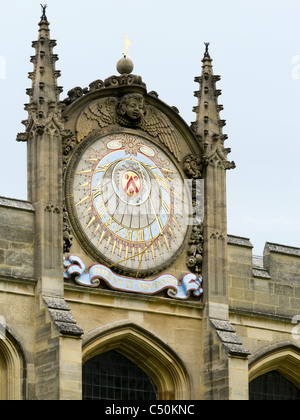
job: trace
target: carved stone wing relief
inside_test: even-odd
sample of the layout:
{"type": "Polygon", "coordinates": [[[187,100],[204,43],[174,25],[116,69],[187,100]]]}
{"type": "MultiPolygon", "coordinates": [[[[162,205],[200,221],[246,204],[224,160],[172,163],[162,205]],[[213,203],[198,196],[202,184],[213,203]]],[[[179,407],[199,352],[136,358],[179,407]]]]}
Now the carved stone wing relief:
{"type": "Polygon", "coordinates": [[[136,94],[131,94],[122,96],[119,102],[117,98],[112,97],[100,99],[87,106],[79,117],[77,123],[77,134],[79,143],[85,137],[93,131],[110,125],[117,124],[131,128],[138,128],[146,132],[153,137],[158,139],[163,145],[167,147],[177,160],[180,161],[180,139],[176,130],[166,115],[159,110],[145,103],[142,95],[136,94]],[[142,102],[143,106],[143,110],[138,117],[132,117],[130,113],[126,111],[126,106],[120,106],[120,102],[127,105],[130,100],[138,100],[142,102]]]}
{"type": "Polygon", "coordinates": [[[107,126],[116,123],[117,121],[116,107],[118,103],[118,99],[111,97],[105,98],[98,101],[94,102],[85,109],[80,116],[77,122],[78,143],[85,137],[93,131],[107,126]]]}
{"type": "Polygon", "coordinates": [[[171,152],[175,156],[178,161],[180,161],[180,142],[179,137],[176,132],[169,119],[161,112],[152,106],[148,105],[145,109],[145,115],[141,122],[141,129],[149,133],[153,137],[159,139],[161,143],[165,145],[171,152]]]}

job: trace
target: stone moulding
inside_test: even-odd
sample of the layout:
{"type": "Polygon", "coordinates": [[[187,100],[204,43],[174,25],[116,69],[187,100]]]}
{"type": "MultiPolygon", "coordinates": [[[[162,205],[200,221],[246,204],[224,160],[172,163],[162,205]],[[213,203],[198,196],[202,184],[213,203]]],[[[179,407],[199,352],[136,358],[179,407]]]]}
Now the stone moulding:
{"type": "Polygon", "coordinates": [[[253,248],[253,246],[248,238],[241,237],[232,235],[228,235],[227,238],[228,244],[243,246],[251,248],[253,248]]]}
{"type": "Polygon", "coordinates": [[[235,329],[229,321],[214,319],[211,318],[210,321],[213,326],[214,327],[219,338],[229,355],[244,358],[248,357],[250,355],[250,351],[243,347],[242,342],[237,335],[235,329]]]}
{"type": "Polygon", "coordinates": [[[28,201],[19,200],[2,197],[0,197],[0,206],[13,208],[17,209],[30,211],[34,211],[34,208],[30,202],[28,201]]]}
{"type": "Polygon", "coordinates": [[[46,305],[48,309],[52,319],[60,334],[70,336],[81,337],[84,331],[76,325],[76,321],[72,314],[71,315],[70,309],[65,300],[61,298],[47,297],[43,297],[43,300],[46,305]]]}
{"type": "Polygon", "coordinates": [[[292,247],[278,244],[272,243],[267,242],[265,246],[265,251],[267,251],[277,253],[285,254],[293,256],[300,257],[300,248],[292,247]]]}

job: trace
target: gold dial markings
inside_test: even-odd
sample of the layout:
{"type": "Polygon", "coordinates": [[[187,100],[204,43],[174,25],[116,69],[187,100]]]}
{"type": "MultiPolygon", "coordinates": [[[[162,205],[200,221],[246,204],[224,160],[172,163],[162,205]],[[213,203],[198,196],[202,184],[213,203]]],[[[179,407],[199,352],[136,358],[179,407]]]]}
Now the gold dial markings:
{"type": "Polygon", "coordinates": [[[107,250],[109,246],[112,238],[110,237],[112,236],[109,236],[107,241],[106,248],[107,246],[107,250]]]}
{"type": "Polygon", "coordinates": [[[100,238],[97,246],[99,247],[106,233],[104,230],[103,230],[100,238]]]}
{"type": "Polygon", "coordinates": [[[101,227],[99,223],[98,224],[94,232],[96,234],[100,228],[101,227]]]}
{"type": "Polygon", "coordinates": [[[111,254],[111,260],[112,258],[116,248],[117,242],[115,239],[113,246],[111,254]]]}
{"type": "Polygon", "coordinates": [[[129,246],[126,246],[125,257],[125,265],[127,265],[128,258],[129,246]]]}
{"type": "Polygon", "coordinates": [[[183,234],[183,233],[178,223],[174,217],[172,217],[172,219],[181,233],[183,234]]]}
{"type": "Polygon", "coordinates": [[[95,220],[96,218],[97,217],[93,216],[87,225],[85,229],[86,231],[88,229],[95,220]]]}
{"type": "Polygon", "coordinates": [[[163,237],[167,246],[168,249],[171,255],[171,253],[170,246],[168,241],[166,235],[163,235],[163,237]]]}
{"type": "Polygon", "coordinates": [[[86,183],[79,185],[79,188],[87,187],[89,184],[89,182],[86,182],[86,183]]]}
{"type": "Polygon", "coordinates": [[[76,175],[79,175],[91,173],[92,171],[90,168],[89,170],[85,170],[77,172],[76,175]]]}
{"type": "Polygon", "coordinates": [[[76,206],[80,205],[86,201],[89,200],[90,197],[88,196],[86,196],[76,204],[76,206]]]}
{"type": "Polygon", "coordinates": [[[151,246],[151,250],[154,263],[155,264],[156,264],[155,253],[153,243],[151,246]]]}

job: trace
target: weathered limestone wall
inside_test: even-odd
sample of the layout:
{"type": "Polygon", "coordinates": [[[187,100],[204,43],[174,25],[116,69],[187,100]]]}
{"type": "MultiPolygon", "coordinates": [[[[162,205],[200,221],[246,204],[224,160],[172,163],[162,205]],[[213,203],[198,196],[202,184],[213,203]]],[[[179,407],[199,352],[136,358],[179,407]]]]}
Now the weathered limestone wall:
{"type": "MultiPolygon", "coordinates": [[[[203,305],[199,302],[179,302],[166,298],[137,295],[121,292],[99,289],[88,289],[84,287],[75,285],[70,282],[65,285],[65,299],[80,327],[84,330],[83,343],[83,359],[91,357],[98,353],[116,348],[136,363],[155,379],[156,375],[160,376],[163,371],[165,376],[161,382],[165,385],[159,390],[161,398],[182,399],[200,399],[203,395],[203,390],[200,383],[202,366],[201,353],[201,343],[202,315],[203,305]],[[185,380],[183,370],[188,372],[191,382],[185,380]],[[174,395],[174,382],[180,390],[174,395]],[[135,329],[140,329],[140,334],[135,335],[135,329]],[[93,337],[92,344],[88,338],[93,337]],[[176,354],[175,361],[171,358],[176,354]],[[181,367],[176,366],[177,361],[181,367]],[[129,329],[130,333],[124,333],[129,329]],[[84,355],[88,352],[88,356],[84,355]]],[[[159,387],[160,378],[155,384],[159,387]]]]}
{"type": "MultiPolygon", "coordinates": [[[[272,369],[282,369],[289,364],[291,360],[296,360],[300,351],[300,336],[294,332],[299,322],[300,306],[300,249],[276,244],[266,243],[263,257],[252,257],[252,246],[249,239],[230,236],[228,240],[229,272],[230,321],[236,330],[244,345],[251,353],[249,360],[249,380],[254,379],[255,375],[261,374],[255,364],[265,357],[281,358],[279,363],[270,365],[272,369]],[[293,351],[293,356],[287,353],[293,351]]],[[[299,370],[287,368],[287,372],[293,382],[300,385],[299,370]]]]}
{"type": "MultiPolygon", "coordinates": [[[[34,267],[34,211],[32,206],[29,202],[10,199],[0,197],[0,316],[1,325],[6,334],[10,334],[17,339],[16,348],[16,356],[19,351],[19,355],[23,377],[19,383],[13,385],[17,388],[13,395],[6,395],[11,398],[34,398],[35,394],[34,349],[34,300],[35,292],[34,267]]],[[[6,346],[6,341],[3,341],[2,345],[6,346]]],[[[2,339],[6,340],[6,336],[2,339]]]]}
{"type": "Polygon", "coordinates": [[[6,276],[32,278],[34,277],[34,210],[32,206],[29,202],[10,199],[0,197],[0,274],[6,276]]]}
{"type": "Polygon", "coordinates": [[[300,313],[300,248],[294,248],[276,244],[266,243],[263,258],[255,257],[252,256],[252,246],[249,239],[230,236],[228,249],[229,255],[229,287],[230,291],[229,296],[231,309],[245,311],[251,311],[252,314],[265,314],[269,316],[274,316],[291,318],[300,313]]]}
{"type": "MultiPolygon", "coordinates": [[[[36,296],[36,287],[34,253],[34,243],[35,233],[34,226],[35,211],[29,202],[4,198],[0,198],[0,324],[2,334],[0,338],[0,360],[4,358],[2,347],[6,349],[8,334],[15,339],[13,352],[16,360],[11,369],[10,375],[15,375],[14,369],[20,362],[20,371],[21,379],[11,380],[11,384],[2,387],[5,393],[5,398],[12,399],[81,399],[81,342],[80,337],[82,333],[64,300],[52,298],[44,301],[40,295],[36,296]],[[14,394],[8,391],[12,386],[16,388],[14,394]]],[[[7,359],[14,358],[11,353],[7,359]]]]}
{"type": "Polygon", "coordinates": [[[36,299],[36,321],[35,330],[36,338],[35,353],[36,375],[36,398],[40,400],[80,400],[82,396],[81,375],[82,362],[81,355],[81,340],[82,330],[76,325],[76,321],[70,312],[70,309],[64,299],[45,297],[38,295],[36,299]]]}

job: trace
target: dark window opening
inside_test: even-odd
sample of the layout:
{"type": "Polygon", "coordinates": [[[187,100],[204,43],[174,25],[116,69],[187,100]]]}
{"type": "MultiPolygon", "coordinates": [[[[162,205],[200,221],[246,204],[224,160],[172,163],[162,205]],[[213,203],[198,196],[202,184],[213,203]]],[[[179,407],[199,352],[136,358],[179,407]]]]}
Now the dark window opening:
{"type": "Polygon", "coordinates": [[[300,400],[300,389],[281,375],[278,371],[272,371],[258,377],[249,383],[249,400],[300,400]]]}
{"type": "Polygon", "coordinates": [[[83,366],[83,375],[82,379],[83,389],[83,400],[157,400],[157,390],[150,377],[136,365],[124,356],[116,351],[111,351],[99,355],[87,361],[83,366]]]}

